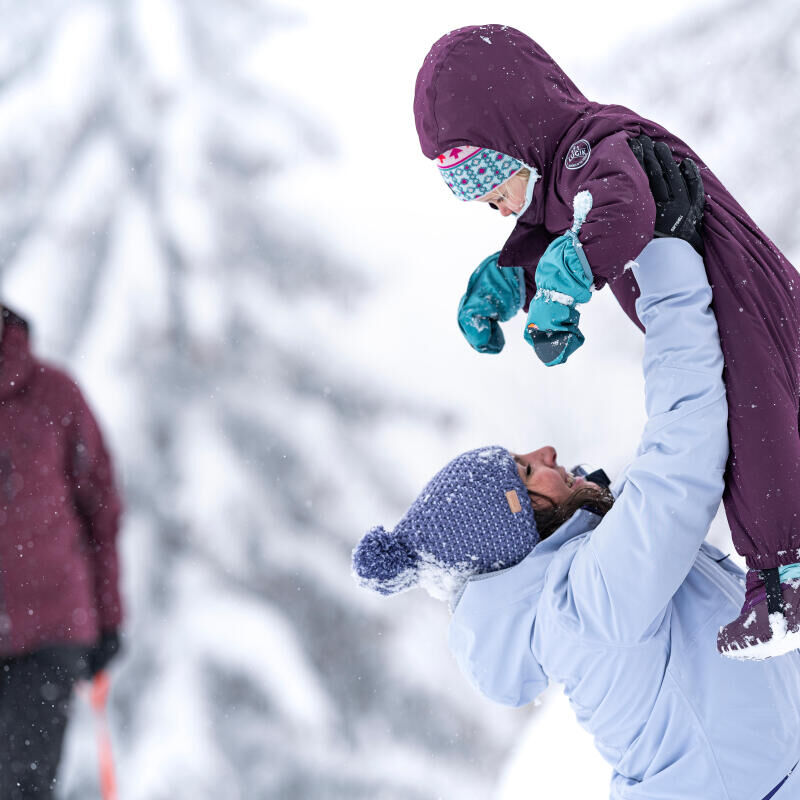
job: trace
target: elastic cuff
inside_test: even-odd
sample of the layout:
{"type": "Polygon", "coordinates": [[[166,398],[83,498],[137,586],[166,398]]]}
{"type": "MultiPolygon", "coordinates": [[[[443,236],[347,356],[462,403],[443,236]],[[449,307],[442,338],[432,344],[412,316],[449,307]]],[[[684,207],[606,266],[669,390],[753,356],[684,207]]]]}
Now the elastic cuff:
{"type": "Polygon", "coordinates": [[[546,289],[538,289],[532,300],[538,300],[546,302],[558,303],[565,306],[573,306],[575,302],[574,298],[569,295],[554,290],[546,289]]]}
{"type": "Polygon", "coordinates": [[[795,563],[779,567],[779,573],[780,581],[785,583],[791,580],[800,580],[800,563],[795,563]]]}

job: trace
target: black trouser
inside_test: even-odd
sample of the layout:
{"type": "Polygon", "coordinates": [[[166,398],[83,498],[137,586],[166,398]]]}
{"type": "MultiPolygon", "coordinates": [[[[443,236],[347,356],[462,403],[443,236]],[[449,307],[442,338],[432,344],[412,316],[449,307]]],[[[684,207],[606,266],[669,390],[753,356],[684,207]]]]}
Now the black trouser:
{"type": "Polygon", "coordinates": [[[18,657],[0,659],[0,799],[5,800],[47,800],[51,798],[66,725],[70,699],[75,682],[85,671],[85,648],[69,645],[44,649],[18,657]]]}

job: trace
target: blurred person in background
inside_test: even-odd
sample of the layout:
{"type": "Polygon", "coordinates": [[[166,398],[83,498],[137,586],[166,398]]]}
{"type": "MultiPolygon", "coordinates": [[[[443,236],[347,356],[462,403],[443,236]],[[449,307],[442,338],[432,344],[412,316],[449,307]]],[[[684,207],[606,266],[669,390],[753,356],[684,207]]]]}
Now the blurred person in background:
{"type": "MultiPolygon", "coordinates": [[[[750,800],[794,798],[800,794],[800,726],[800,654],[793,652],[779,659],[745,662],[719,658],[712,646],[720,623],[736,609],[745,574],[704,540],[722,498],[728,449],[727,408],[720,337],[711,305],[712,293],[700,255],[680,237],[651,240],[631,267],[640,291],[636,310],[646,329],[644,364],[647,422],[634,461],[611,488],[564,469],[551,446],[516,454],[500,446],[465,452],[440,470],[391,532],[377,526],[363,537],[352,557],[357,582],[384,595],[420,586],[450,605],[449,647],[470,683],[494,702],[517,707],[534,701],[552,680],[562,684],[578,719],[613,770],[610,798],[624,800],[750,800]]],[[[675,217],[702,212],[703,192],[692,162],[666,172],[672,186],[687,175],[693,188],[672,194],[692,203],[663,211],[675,217]]],[[[788,601],[800,604],[800,582],[789,587],[788,601]]]]}
{"type": "Polygon", "coordinates": [[[472,276],[458,313],[461,330],[479,352],[499,352],[504,343],[499,324],[524,308],[529,312],[524,336],[547,367],[563,363],[583,342],[578,308],[607,283],[628,317],[641,328],[634,306],[639,290],[629,266],[653,236],[670,235],[663,213],[656,213],[653,194],[668,208],[673,199],[650,186],[642,163],[690,156],[699,166],[708,196],[702,240],[694,230],[694,218],[669,215],[669,219],[702,247],[725,357],[731,446],[724,502],[734,544],[749,566],[741,609],[720,628],[716,646],[728,658],[764,659],[800,648],[800,609],[790,601],[793,583],[800,578],[800,354],[800,298],[797,271],[695,153],[670,131],[622,106],[594,102],[585,97],[555,61],[533,39],[506,25],[467,26],[440,37],[427,55],[416,79],[414,115],[422,151],[437,167],[453,194],[461,200],[483,202],[517,221],[502,250],[486,259],[472,276]]]}
{"type": "Polygon", "coordinates": [[[112,465],[96,421],[76,384],[63,372],[43,362],[31,352],[28,324],[10,309],[2,307],[0,337],[0,798],[4,800],[51,799],[75,681],[96,676],[118,651],[122,609],[120,600],[117,543],[121,504],[114,481],[112,465]]]}

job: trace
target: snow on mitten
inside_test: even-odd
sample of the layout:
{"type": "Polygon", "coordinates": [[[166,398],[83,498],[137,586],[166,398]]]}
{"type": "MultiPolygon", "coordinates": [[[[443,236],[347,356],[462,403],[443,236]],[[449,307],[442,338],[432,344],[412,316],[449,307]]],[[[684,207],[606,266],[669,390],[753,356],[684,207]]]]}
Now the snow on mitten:
{"type": "Polygon", "coordinates": [[[391,532],[378,525],[368,532],[353,551],[353,574],[359,585],[385,595],[401,592],[420,586],[437,599],[448,600],[452,609],[468,577],[513,566],[526,557],[539,540],[531,503],[513,457],[506,449],[495,446],[481,448],[461,454],[436,474],[391,532]]]}
{"type": "Polygon", "coordinates": [[[580,315],[575,305],[590,301],[593,276],[578,236],[581,227],[592,206],[592,195],[587,191],[582,191],[574,199],[574,220],[572,228],[552,241],[538,263],[535,276],[537,291],[529,306],[525,337],[534,348],[537,355],[548,367],[565,362],[572,353],[582,345],[584,338],[578,327],[580,315]]]}

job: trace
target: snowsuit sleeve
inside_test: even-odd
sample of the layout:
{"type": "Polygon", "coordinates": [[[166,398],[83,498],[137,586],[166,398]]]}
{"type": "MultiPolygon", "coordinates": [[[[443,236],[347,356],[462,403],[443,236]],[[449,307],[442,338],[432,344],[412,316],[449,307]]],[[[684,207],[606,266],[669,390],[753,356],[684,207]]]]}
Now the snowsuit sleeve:
{"type": "Polygon", "coordinates": [[[501,252],[499,262],[501,266],[522,265],[525,271],[526,301],[523,307],[526,312],[537,289],[536,270],[540,259],[553,239],[566,231],[573,224],[574,198],[584,190],[591,192],[593,206],[578,235],[592,272],[595,288],[600,289],[607,283],[632,321],[642,327],[634,311],[637,287],[626,265],[636,257],[653,237],[655,218],[655,206],[646,175],[636,160],[627,142],[630,133],[620,131],[598,141],[585,167],[570,171],[563,165],[557,165],[553,183],[553,191],[557,202],[551,204],[547,212],[546,226],[530,226],[520,222],[516,226],[501,252]]]}
{"type": "Polygon", "coordinates": [[[723,364],[716,321],[710,307],[711,295],[702,260],[687,243],[670,238],[651,241],[633,268],[641,291],[636,310],[646,328],[644,367],[648,419],[635,460],[631,464],[619,498],[571,565],[569,581],[580,616],[615,642],[635,642],[657,627],[668,603],[688,573],[722,498],[724,469],[728,453],[727,406],[722,375],[723,364]]]}
{"type": "Polygon", "coordinates": [[[117,537],[122,506],[114,481],[112,464],[97,423],[79,389],[74,384],[69,429],[69,473],[74,505],[85,523],[93,568],[95,600],[100,630],[113,630],[122,623],[122,609],[119,588],[119,569],[117,549],[117,537]]]}
{"type": "Polygon", "coordinates": [[[603,139],[596,145],[586,166],[579,170],[572,171],[562,168],[562,180],[557,183],[561,199],[571,214],[574,196],[587,189],[591,194],[593,201],[592,209],[582,227],[579,235],[598,288],[607,282],[612,284],[624,275],[626,263],[634,260],[653,237],[655,218],[655,204],[650,191],[647,177],[635,158],[627,142],[629,134],[623,131],[603,139]]]}

